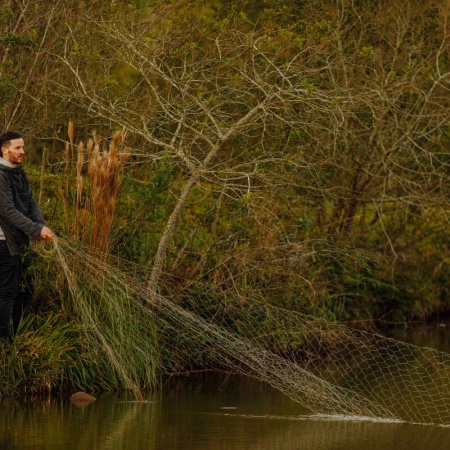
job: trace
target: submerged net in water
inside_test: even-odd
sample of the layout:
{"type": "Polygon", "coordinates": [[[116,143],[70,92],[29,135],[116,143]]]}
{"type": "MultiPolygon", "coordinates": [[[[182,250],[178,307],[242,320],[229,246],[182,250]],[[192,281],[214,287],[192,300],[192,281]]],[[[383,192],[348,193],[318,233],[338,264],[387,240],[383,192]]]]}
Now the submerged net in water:
{"type": "Polygon", "coordinates": [[[450,355],[433,349],[420,347],[378,335],[364,332],[261,302],[221,297],[196,299],[156,294],[148,288],[145,275],[137,268],[101,254],[93,254],[81,246],[58,238],[50,256],[61,266],[77,312],[84,324],[88,338],[97,355],[107,361],[125,386],[139,395],[142,389],[155,383],[155,373],[169,375],[184,370],[224,370],[257,378],[269,384],[316,413],[355,416],[431,424],[450,425],[450,355]]]}

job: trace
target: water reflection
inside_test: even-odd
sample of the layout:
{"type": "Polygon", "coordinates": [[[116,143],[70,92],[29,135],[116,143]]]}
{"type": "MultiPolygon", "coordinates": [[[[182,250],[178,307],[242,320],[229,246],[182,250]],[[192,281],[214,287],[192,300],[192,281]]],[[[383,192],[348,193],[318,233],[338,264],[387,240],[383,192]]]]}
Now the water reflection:
{"type": "Polygon", "coordinates": [[[73,405],[67,400],[57,400],[53,399],[42,402],[35,401],[24,404],[9,401],[1,403],[0,418],[0,449],[93,449],[103,449],[130,448],[123,443],[133,440],[135,435],[141,433],[141,426],[147,430],[151,428],[156,417],[150,408],[153,404],[139,403],[130,403],[124,404],[115,396],[104,395],[101,400],[83,407],[73,405]]]}
{"type": "Polygon", "coordinates": [[[270,387],[256,381],[242,378],[210,375],[201,377],[190,377],[174,382],[157,398],[137,403],[133,398],[123,395],[100,395],[96,402],[82,408],[73,405],[66,400],[52,400],[22,404],[15,402],[2,402],[0,414],[0,448],[9,450],[22,449],[65,449],[69,450],[106,449],[113,450],[120,449],[189,450],[224,449],[237,450],[252,449],[315,450],[343,448],[347,449],[384,450],[448,449],[450,444],[450,428],[421,426],[399,423],[379,423],[315,416],[270,387]]]}
{"type": "MultiPolygon", "coordinates": [[[[138,403],[132,396],[112,394],[96,395],[97,401],[84,407],[78,407],[68,402],[68,397],[23,403],[9,400],[0,403],[0,449],[57,450],[138,450],[142,449],[161,450],[205,450],[216,449],[239,450],[303,450],[347,449],[382,450],[447,450],[450,446],[450,427],[425,426],[400,423],[381,423],[358,420],[345,420],[316,416],[271,387],[255,380],[234,376],[208,374],[175,380],[166,386],[161,394],[138,403]]],[[[437,327],[438,337],[432,337],[423,329],[413,341],[423,345],[432,340],[442,350],[449,351],[448,328],[437,327]]]]}
{"type": "Polygon", "coordinates": [[[419,346],[431,348],[449,353],[450,351],[450,318],[445,318],[445,319],[429,324],[413,324],[406,328],[403,327],[399,327],[393,331],[393,337],[403,341],[412,343],[419,346]]]}

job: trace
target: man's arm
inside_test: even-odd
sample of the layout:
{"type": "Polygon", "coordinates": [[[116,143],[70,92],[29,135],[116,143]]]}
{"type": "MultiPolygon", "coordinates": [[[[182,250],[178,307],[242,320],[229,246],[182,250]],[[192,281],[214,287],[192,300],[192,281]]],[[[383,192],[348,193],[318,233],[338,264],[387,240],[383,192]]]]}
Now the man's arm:
{"type": "Polygon", "coordinates": [[[30,202],[30,206],[29,217],[33,222],[45,225],[45,221],[42,214],[40,209],[34,197],[33,196],[30,202]]]}
{"type": "Polygon", "coordinates": [[[30,218],[33,222],[44,225],[40,233],[40,238],[46,240],[53,238],[53,232],[45,225],[45,221],[42,214],[40,209],[33,195],[30,202],[30,218]]]}

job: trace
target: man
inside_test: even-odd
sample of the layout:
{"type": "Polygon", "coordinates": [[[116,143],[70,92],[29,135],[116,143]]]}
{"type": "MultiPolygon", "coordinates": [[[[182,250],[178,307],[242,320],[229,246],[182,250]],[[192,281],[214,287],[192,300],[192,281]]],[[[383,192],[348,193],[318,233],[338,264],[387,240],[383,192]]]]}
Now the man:
{"type": "Polygon", "coordinates": [[[8,131],[0,136],[0,279],[0,341],[12,342],[12,338],[16,332],[21,318],[32,298],[32,288],[30,276],[26,275],[30,260],[28,249],[30,239],[53,239],[53,232],[45,226],[42,214],[34,198],[26,175],[22,167],[24,155],[24,140],[20,134],[12,131],[8,131]],[[10,329],[11,317],[13,324],[13,333],[10,329]]]}

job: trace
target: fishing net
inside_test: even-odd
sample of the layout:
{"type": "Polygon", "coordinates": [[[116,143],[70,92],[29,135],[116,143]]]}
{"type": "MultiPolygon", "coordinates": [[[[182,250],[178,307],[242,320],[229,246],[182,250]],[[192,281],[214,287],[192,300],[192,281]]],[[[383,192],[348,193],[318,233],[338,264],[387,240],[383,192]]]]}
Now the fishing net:
{"type": "Polygon", "coordinates": [[[353,329],[321,319],[282,309],[266,303],[238,298],[180,296],[169,294],[157,294],[149,289],[146,275],[140,268],[110,256],[92,252],[80,245],[58,238],[52,251],[44,254],[60,265],[75,308],[85,326],[87,336],[98,357],[107,360],[127,388],[140,395],[142,387],[153,383],[156,369],[162,376],[197,370],[224,370],[256,378],[269,384],[316,413],[431,424],[450,425],[450,355],[433,349],[416,346],[379,335],[353,329]]]}

